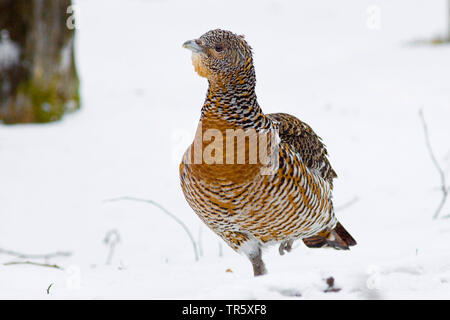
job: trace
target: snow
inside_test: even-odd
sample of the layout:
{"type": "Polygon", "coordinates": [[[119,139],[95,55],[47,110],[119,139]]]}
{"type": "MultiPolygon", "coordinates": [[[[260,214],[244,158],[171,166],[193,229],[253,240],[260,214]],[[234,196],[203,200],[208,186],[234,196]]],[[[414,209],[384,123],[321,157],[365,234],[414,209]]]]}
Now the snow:
{"type": "MultiPolygon", "coordinates": [[[[154,1],[136,0],[77,0],[83,25],[76,35],[76,57],[82,85],[82,110],[57,123],[45,125],[0,126],[0,248],[32,254],[71,250],[73,256],[50,259],[47,263],[60,265],[65,270],[31,265],[2,265],[7,262],[24,260],[0,253],[0,298],[75,299],[215,299],[450,299],[450,219],[431,220],[441,196],[439,176],[428,155],[418,111],[423,108],[436,156],[447,175],[450,167],[449,127],[450,105],[450,46],[412,46],[411,41],[433,37],[445,30],[445,1],[361,0],[305,2],[267,0],[242,2],[235,0],[223,2],[167,0],[154,1]],[[182,43],[218,26],[244,35],[254,49],[259,103],[265,112],[288,112],[309,123],[327,144],[331,162],[339,176],[335,184],[334,200],[338,207],[357,196],[359,200],[348,208],[336,211],[338,218],[359,243],[350,251],[309,249],[297,241],[292,252],[280,257],[275,246],[265,252],[264,260],[269,271],[267,276],[253,278],[251,265],[246,258],[235,253],[203,225],[186,203],[179,184],[178,163],[187,144],[193,137],[208,84],[193,71],[189,52],[181,47],[182,43]],[[196,261],[190,240],[184,230],[161,210],[149,204],[126,201],[104,201],[123,195],[156,200],[185,223],[199,242],[203,255],[196,261]],[[120,237],[108,266],[109,245],[102,241],[109,230],[118,230],[120,237]],[[334,277],[338,291],[325,293],[327,277],[334,277]],[[367,16],[378,11],[379,17],[367,16]]],[[[447,203],[441,215],[450,215],[450,207],[447,203]]]]}
{"type": "Polygon", "coordinates": [[[0,30],[0,70],[3,70],[17,63],[19,58],[20,52],[19,46],[17,44],[10,40],[9,34],[7,30],[0,30]]]}
{"type": "Polygon", "coordinates": [[[73,43],[73,39],[70,39],[67,44],[63,47],[61,54],[60,70],[63,72],[68,70],[69,69],[71,65],[72,53],[73,43]]]}

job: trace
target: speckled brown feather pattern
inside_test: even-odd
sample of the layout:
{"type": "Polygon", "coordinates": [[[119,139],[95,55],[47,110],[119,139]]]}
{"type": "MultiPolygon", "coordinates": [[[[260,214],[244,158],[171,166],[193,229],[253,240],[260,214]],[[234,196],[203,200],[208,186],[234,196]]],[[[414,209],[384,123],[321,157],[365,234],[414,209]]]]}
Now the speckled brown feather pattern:
{"type": "MultiPolygon", "coordinates": [[[[263,274],[265,270],[261,257],[261,248],[271,244],[281,244],[280,248],[289,248],[293,240],[303,239],[306,245],[313,247],[326,246],[344,249],[356,243],[335,218],[332,200],[333,179],[337,176],[327,157],[328,153],[321,140],[308,125],[295,117],[284,113],[264,114],[257,102],[255,91],[256,80],[251,50],[242,36],[238,36],[228,31],[212,30],[193,42],[187,42],[187,47],[194,47],[193,62],[197,72],[208,79],[209,88],[202,110],[196,137],[184,155],[180,167],[181,186],[188,203],[203,222],[223,239],[236,251],[245,253],[253,264],[255,275],[263,274]],[[203,154],[210,143],[202,140],[202,135],[211,129],[224,134],[229,129],[252,129],[258,133],[270,131],[278,135],[277,154],[272,144],[269,148],[278,161],[278,167],[272,175],[261,175],[261,164],[211,163],[191,163],[196,154],[203,154]]],[[[242,151],[248,154],[249,145],[245,144],[242,151]]],[[[228,148],[217,159],[225,159],[228,148]]]]}
{"type": "Polygon", "coordinates": [[[312,129],[309,125],[301,121],[297,118],[291,115],[284,113],[275,113],[266,115],[271,119],[277,121],[279,124],[279,133],[281,140],[286,142],[294,148],[298,152],[302,159],[302,160],[308,168],[318,170],[323,178],[333,185],[333,179],[337,177],[337,175],[333,169],[327,157],[328,153],[326,148],[321,139],[312,129]]]}

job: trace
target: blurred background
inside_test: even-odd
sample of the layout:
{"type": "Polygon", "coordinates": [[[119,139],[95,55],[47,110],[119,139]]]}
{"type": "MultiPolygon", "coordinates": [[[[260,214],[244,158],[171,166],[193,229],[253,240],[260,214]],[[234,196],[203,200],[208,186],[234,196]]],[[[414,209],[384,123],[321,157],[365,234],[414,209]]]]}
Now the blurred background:
{"type": "Polygon", "coordinates": [[[450,3],[445,0],[359,0],[302,2],[286,0],[239,1],[175,0],[0,0],[0,298],[330,298],[322,278],[333,276],[342,290],[331,298],[450,298],[450,218],[450,206],[446,201],[450,163],[450,3]],[[259,103],[265,113],[288,112],[311,125],[327,144],[331,162],[338,174],[334,196],[339,218],[360,244],[350,252],[315,251],[300,245],[289,256],[278,257],[275,247],[267,252],[268,276],[254,280],[246,258],[234,253],[203,225],[184,200],[179,183],[178,166],[181,156],[193,137],[208,84],[193,71],[189,52],[181,44],[217,27],[244,35],[254,51],[259,103]],[[121,197],[134,197],[157,202],[109,201],[121,197]],[[170,214],[181,220],[182,227],[170,214]]]}

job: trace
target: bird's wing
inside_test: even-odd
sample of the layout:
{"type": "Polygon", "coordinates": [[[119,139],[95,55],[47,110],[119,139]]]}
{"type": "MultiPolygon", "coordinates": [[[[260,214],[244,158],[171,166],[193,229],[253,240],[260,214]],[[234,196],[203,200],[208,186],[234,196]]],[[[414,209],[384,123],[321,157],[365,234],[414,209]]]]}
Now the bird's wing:
{"type": "Polygon", "coordinates": [[[310,169],[315,170],[320,173],[321,177],[333,186],[333,179],[337,177],[337,175],[333,169],[327,157],[328,153],[326,147],[323,143],[320,137],[315,134],[311,127],[297,118],[291,115],[283,113],[273,113],[266,116],[278,123],[279,130],[279,134],[281,141],[290,144],[301,157],[304,164],[310,169]]]}

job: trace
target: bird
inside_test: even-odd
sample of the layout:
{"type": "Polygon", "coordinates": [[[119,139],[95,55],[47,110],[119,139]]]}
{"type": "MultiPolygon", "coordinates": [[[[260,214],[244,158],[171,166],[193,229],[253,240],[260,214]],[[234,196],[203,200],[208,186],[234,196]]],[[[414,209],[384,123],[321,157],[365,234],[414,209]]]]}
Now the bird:
{"type": "Polygon", "coordinates": [[[191,51],[194,70],[208,81],[208,89],[201,111],[194,140],[188,147],[182,158],[179,169],[181,187],[185,198],[192,209],[204,223],[238,253],[245,255],[251,261],[254,277],[268,273],[261,255],[266,248],[276,245],[281,255],[291,251],[294,241],[301,240],[307,247],[316,248],[327,247],[344,250],[357,244],[355,240],[336,218],[332,199],[333,181],[337,176],[329,161],[326,146],[309,125],[292,115],[284,113],[265,114],[258,103],[255,90],[256,78],[252,49],[243,35],[220,29],[214,29],[193,40],[184,41],[183,47],[191,51]],[[251,159],[255,145],[267,155],[266,161],[251,159]]]}

